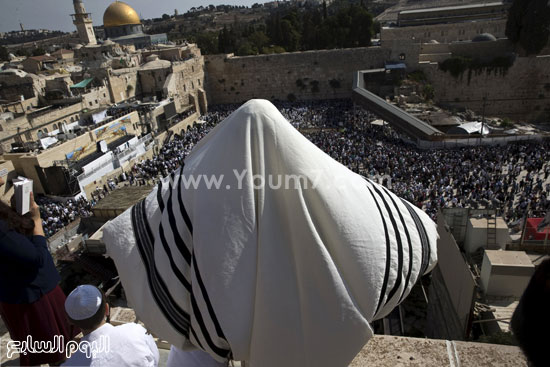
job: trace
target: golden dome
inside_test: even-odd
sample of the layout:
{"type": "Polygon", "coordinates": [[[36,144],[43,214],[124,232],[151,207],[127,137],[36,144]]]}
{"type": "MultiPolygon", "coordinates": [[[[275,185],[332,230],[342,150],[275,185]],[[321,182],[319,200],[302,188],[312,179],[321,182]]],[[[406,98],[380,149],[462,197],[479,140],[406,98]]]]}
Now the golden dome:
{"type": "Polygon", "coordinates": [[[124,2],[116,1],[109,6],[106,10],[103,17],[104,27],[112,27],[126,25],[141,24],[139,16],[135,10],[130,6],[124,2]]]}

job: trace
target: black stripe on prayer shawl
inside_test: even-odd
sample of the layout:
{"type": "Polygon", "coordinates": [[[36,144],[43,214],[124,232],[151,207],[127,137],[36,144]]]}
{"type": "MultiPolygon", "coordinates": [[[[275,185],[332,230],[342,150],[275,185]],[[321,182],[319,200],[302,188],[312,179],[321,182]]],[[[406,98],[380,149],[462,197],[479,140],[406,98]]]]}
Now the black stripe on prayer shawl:
{"type": "Polygon", "coordinates": [[[382,221],[384,229],[386,244],[386,261],[385,272],[382,286],[379,297],[378,304],[376,309],[375,316],[379,311],[383,300],[385,296],[388,281],[389,277],[389,273],[391,264],[391,246],[387,226],[384,215],[378,202],[374,194],[368,185],[366,186],[370,193],[374,201],[379,212],[380,217],[382,221]]]}
{"type": "Polygon", "coordinates": [[[181,168],[178,184],[178,198],[180,209],[180,211],[189,230],[192,236],[193,232],[193,228],[192,223],[185,208],[182,197],[182,185],[183,169],[183,165],[181,168]]]}
{"type": "Polygon", "coordinates": [[[173,233],[175,243],[180,252],[180,253],[189,266],[191,263],[191,254],[185,242],[181,236],[178,230],[177,225],[176,218],[174,214],[173,204],[172,200],[173,190],[171,183],[170,182],[169,189],[169,197],[168,202],[166,206],[168,210],[168,217],[172,233],[173,233]]]}
{"type": "MultiPolygon", "coordinates": [[[[201,348],[207,352],[211,351],[217,355],[223,358],[228,358],[230,351],[224,348],[218,347],[213,341],[208,330],[206,325],[204,321],[196,300],[194,293],[191,293],[191,303],[193,311],[193,315],[195,319],[199,325],[201,333],[208,346],[208,349],[205,349],[201,344],[201,348]]],[[[199,341],[195,333],[195,338],[199,341]]]]}
{"type": "Polygon", "coordinates": [[[382,188],[387,194],[392,202],[398,213],[405,232],[408,244],[408,257],[409,261],[407,274],[403,291],[399,299],[399,303],[401,302],[409,285],[412,270],[413,262],[413,258],[412,254],[413,254],[412,244],[409,232],[403,216],[399,207],[394,199],[392,194],[386,187],[382,186],[382,188]]]}
{"type": "Polygon", "coordinates": [[[429,264],[429,258],[431,250],[428,237],[424,225],[422,221],[410,203],[402,199],[401,199],[407,208],[412,218],[415,223],[416,228],[419,235],[421,244],[422,252],[422,256],[420,273],[420,277],[423,276],[429,264]]]}
{"type": "Polygon", "coordinates": [[[164,316],[173,327],[186,337],[189,338],[190,317],[185,311],[180,308],[170,295],[167,287],[159,274],[154,261],[153,246],[153,236],[148,222],[146,216],[145,203],[145,199],[133,206],[131,213],[133,229],[135,234],[137,247],[146,272],[149,285],[152,295],[157,305],[164,316]]]}
{"type": "Polygon", "coordinates": [[[398,290],[400,286],[402,281],[403,263],[403,248],[398,226],[393,213],[382,192],[375,185],[371,183],[373,188],[380,197],[389,215],[390,221],[391,221],[395,236],[398,247],[398,266],[396,278],[395,282],[386,300],[386,304],[390,301],[398,290]]]}
{"type": "Polygon", "coordinates": [[[226,339],[219,323],[216,316],[205,286],[202,280],[198,266],[195,255],[193,257],[193,264],[196,278],[198,282],[202,295],[207,307],[210,317],[214,324],[216,331],[218,337],[225,340],[226,339]]]}
{"type": "Polygon", "coordinates": [[[157,199],[161,213],[164,211],[164,203],[162,199],[162,182],[159,182],[157,189],[157,199]]]}
{"type": "MultiPolygon", "coordinates": [[[[195,292],[191,292],[191,303],[193,311],[193,315],[199,326],[202,335],[208,346],[208,349],[222,358],[227,358],[230,354],[230,350],[220,347],[213,341],[200,309],[196,301],[195,292]]],[[[200,293],[207,307],[208,315],[215,327],[217,335],[219,338],[224,340],[227,345],[227,341],[217,319],[210,301],[200,274],[195,256],[193,254],[192,258],[194,274],[200,289],[200,293]]],[[[200,344],[200,341],[197,336],[193,327],[194,336],[200,344]]],[[[201,345],[202,350],[208,351],[201,345]]]]}
{"type": "MultiPolygon", "coordinates": [[[[191,327],[191,333],[200,348],[206,351],[208,351],[201,342],[196,331],[200,331],[210,350],[212,352],[223,358],[228,358],[231,352],[232,351],[220,347],[215,344],[205,323],[199,307],[196,301],[195,292],[191,291],[190,293],[193,315],[201,330],[195,330],[195,328],[191,327]]],[[[202,278],[195,255],[191,253],[192,263],[192,268],[199,287],[202,298],[207,308],[208,316],[214,325],[216,333],[219,339],[223,339],[227,345],[228,344],[215,313],[202,278]]],[[[190,233],[193,234],[193,227],[182,199],[182,191],[181,187],[182,175],[181,171],[178,184],[178,199],[182,215],[190,233]]],[[[168,204],[168,208],[172,205],[168,204]]]]}
{"type": "MultiPolygon", "coordinates": [[[[161,209],[161,219],[159,223],[159,233],[160,241],[168,259],[170,266],[171,270],[183,285],[189,293],[192,291],[190,282],[188,280],[184,275],[176,264],[174,260],[170,246],[166,238],[164,228],[162,222],[162,217],[164,213],[161,209]]],[[[169,191],[170,191],[169,198],[167,206],[163,205],[162,200],[162,195],[157,195],[157,199],[160,200],[159,205],[159,209],[162,207],[167,207],[170,213],[172,191],[170,186],[169,191]]],[[[172,218],[170,218],[170,214],[168,214],[169,219],[171,227],[171,232],[173,233],[176,244],[179,249],[181,245],[176,238],[176,233],[178,237],[179,235],[177,229],[172,226],[172,218]]],[[[184,242],[183,247],[187,250],[184,242]]],[[[179,239],[183,242],[183,240],[179,239]]]]}

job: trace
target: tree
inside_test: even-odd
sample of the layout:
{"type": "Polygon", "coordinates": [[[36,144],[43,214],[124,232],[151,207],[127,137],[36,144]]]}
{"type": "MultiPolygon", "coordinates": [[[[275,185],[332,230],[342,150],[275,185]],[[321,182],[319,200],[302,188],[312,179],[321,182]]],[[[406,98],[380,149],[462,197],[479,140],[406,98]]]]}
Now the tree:
{"type": "Polygon", "coordinates": [[[27,49],[18,49],[15,54],[18,56],[23,56],[28,57],[29,55],[29,51],[28,53],[27,49]]]}
{"type": "Polygon", "coordinates": [[[3,46],[0,46],[0,61],[9,61],[9,53],[7,49],[3,46]]]}
{"type": "Polygon", "coordinates": [[[214,54],[218,53],[218,36],[216,32],[202,32],[196,37],[196,42],[198,46],[203,54],[214,54]]]}
{"type": "Polygon", "coordinates": [[[171,17],[167,14],[163,14],[162,17],[163,20],[169,20],[170,18],[171,17]]]}
{"type": "Polygon", "coordinates": [[[269,39],[266,34],[262,31],[254,31],[253,33],[248,36],[248,39],[251,44],[256,50],[260,50],[269,43],[269,39]]]}
{"type": "Polygon", "coordinates": [[[46,52],[43,48],[39,47],[37,48],[35,48],[32,52],[32,56],[41,56],[45,54],[46,52]]]}
{"type": "Polygon", "coordinates": [[[525,50],[528,55],[533,54],[538,54],[548,43],[550,32],[550,7],[547,0],[514,0],[509,10],[505,33],[510,41],[521,46],[525,50]]]}

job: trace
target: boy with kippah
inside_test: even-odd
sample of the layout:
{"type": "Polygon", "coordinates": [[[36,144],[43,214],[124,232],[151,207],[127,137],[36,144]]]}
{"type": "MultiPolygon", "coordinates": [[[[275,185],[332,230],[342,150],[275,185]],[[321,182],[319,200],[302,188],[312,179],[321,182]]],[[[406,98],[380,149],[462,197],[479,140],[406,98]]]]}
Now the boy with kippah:
{"type": "Polygon", "coordinates": [[[142,326],[136,323],[130,323],[114,327],[106,321],[109,311],[109,307],[104,293],[94,286],[90,285],[82,285],[75,288],[67,298],[65,304],[65,310],[70,322],[81,329],[83,336],[78,349],[62,366],[137,366],[157,367],[159,359],[159,351],[153,339],[142,326]]]}

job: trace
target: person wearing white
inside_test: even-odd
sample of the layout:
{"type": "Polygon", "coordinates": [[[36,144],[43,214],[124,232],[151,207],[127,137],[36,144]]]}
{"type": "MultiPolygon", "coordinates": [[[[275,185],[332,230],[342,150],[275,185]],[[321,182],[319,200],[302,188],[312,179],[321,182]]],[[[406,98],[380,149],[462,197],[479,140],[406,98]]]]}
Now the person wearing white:
{"type": "Polygon", "coordinates": [[[209,354],[201,350],[194,350],[186,351],[178,348],[172,345],[170,351],[167,361],[166,367],[226,367],[229,365],[224,362],[218,362],[212,358],[209,354]]]}
{"type": "Polygon", "coordinates": [[[109,313],[109,308],[104,295],[100,290],[91,285],[80,285],[66,298],[65,309],[70,322],[81,328],[83,335],[78,348],[62,366],[88,366],[92,367],[109,366],[133,366],[154,367],[158,366],[159,356],[159,351],[153,339],[141,325],[134,323],[124,324],[116,327],[106,322],[106,317],[109,313]]]}
{"type": "Polygon", "coordinates": [[[108,254],[115,262],[126,295],[139,317],[159,337],[184,350],[201,349],[223,364],[228,360],[244,361],[250,367],[346,367],[374,333],[369,323],[387,315],[405,298],[419,278],[433,269],[437,260],[437,229],[435,223],[420,209],[393,194],[386,188],[353,172],[323,152],[301,134],[268,101],[254,100],[246,103],[217,126],[195,146],[182,167],[164,179],[148,197],[105,225],[103,235],[108,254]]]}

